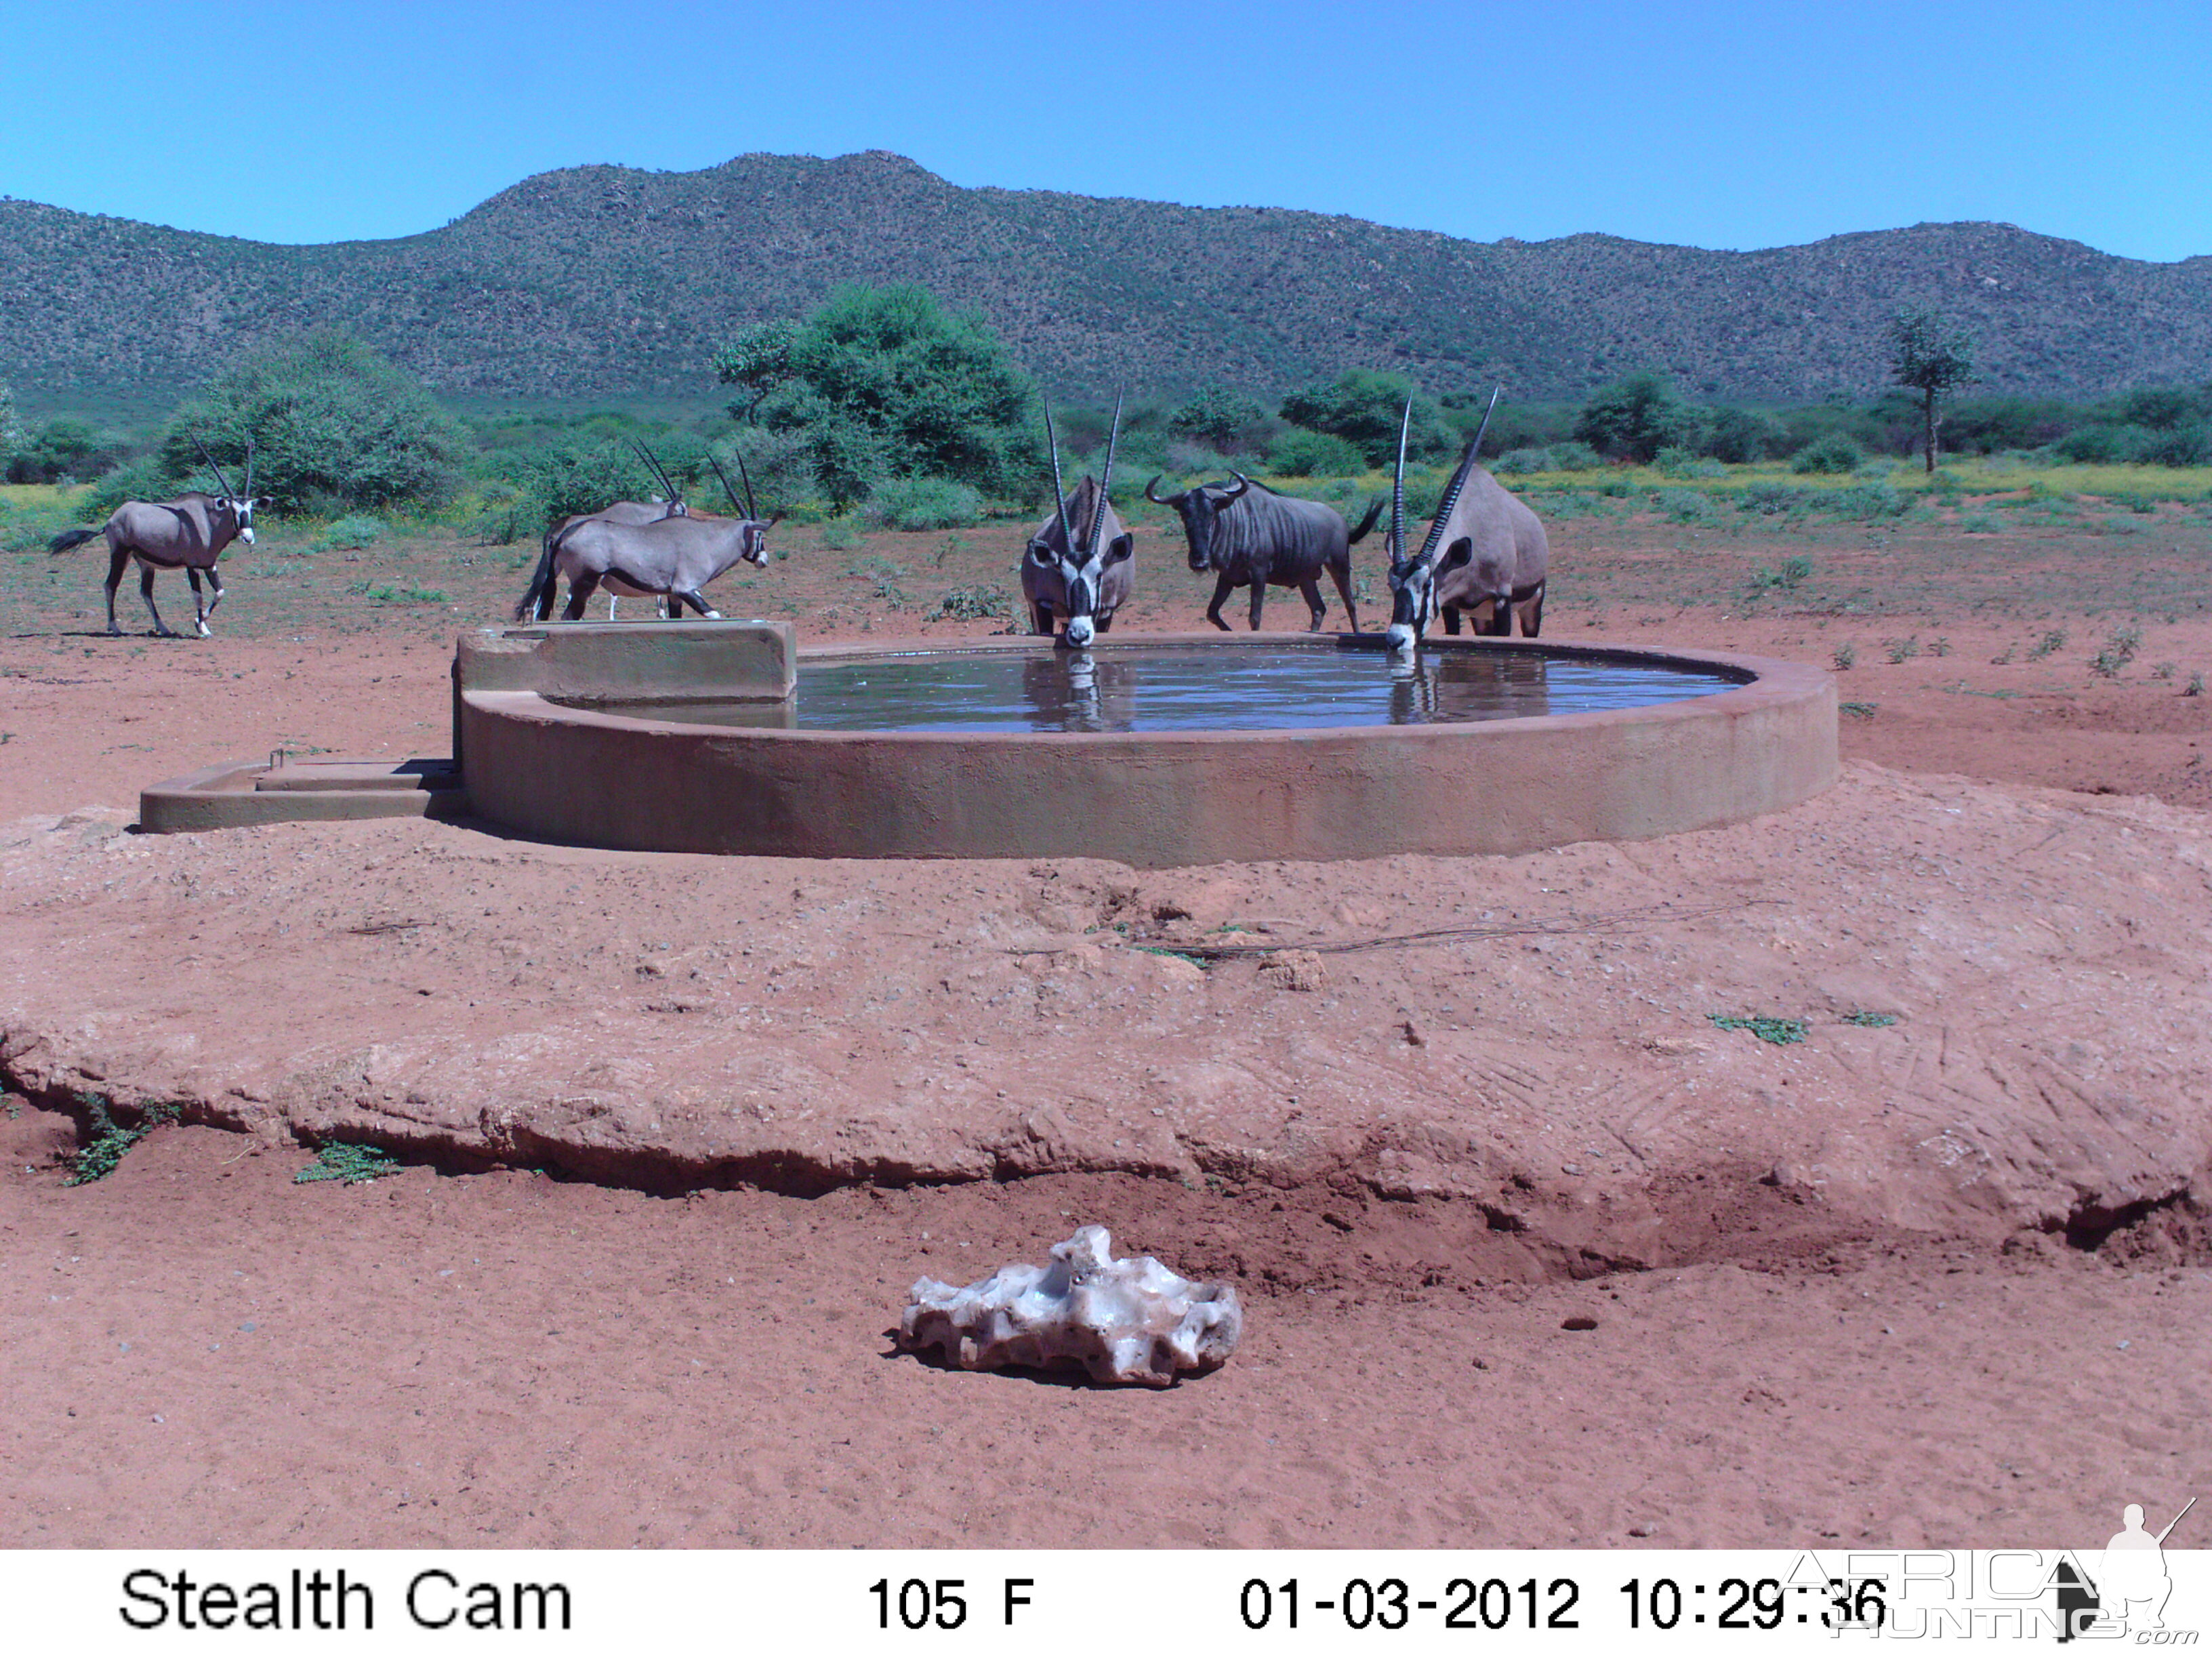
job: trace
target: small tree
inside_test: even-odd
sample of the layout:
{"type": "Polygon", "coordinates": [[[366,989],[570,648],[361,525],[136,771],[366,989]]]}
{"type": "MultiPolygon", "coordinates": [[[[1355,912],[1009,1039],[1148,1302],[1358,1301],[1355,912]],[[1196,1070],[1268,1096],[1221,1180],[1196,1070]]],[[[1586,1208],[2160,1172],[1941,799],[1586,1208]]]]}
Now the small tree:
{"type": "Polygon", "coordinates": [[[731,415],[750,423],[762,402],[792,377],[791,353],[797,326],[787,319],[750,325],[717,349],[712,362],[720,383],[740,387],[745,396],[728,405],[731,415]]]}
{"type": "MultiPolygon", "coordinates": [[[[283,509],[328,512],[443,500],[459,482],[459,463],[470,447],[466,433],[422,386],[367,344],[335,328],[252,349],[225,370],[198,400],[173,416],[159,446],[161,462],[172,477],[203,477],[196,438],[225,464],[241,460],[250,442],[256,451],[256,490],[274,496],[283,509]]],[[[243,488],[243,474],[233,473],[233,486],[243,488]]]]}
{"type": "Polygon", "coordinates": [[[1607,456],[1628,458],[1648,465],[1662,447],[1680,442],[1695,433],[1696,413],[1679,400],[1666,378],[1652,371],[1641,371],[1594,392],[1582,407],[1573,435],[1607,456]]]}
{"type": "Polygon", "coordinates": [[[1463,443],[1435,398],[1416,390],[1407,376],[1386,371],[1352,369],[1332,382],[1293,392],[1281,402],[1281,417],[1294,426],[1344,439],[1359,451],[1370,466],[1389,466],[1395,458],[1401,416],[1410,394],[1413,411],[1407,434],[1409,456],[1420,460],[1455,454],[1463,443]]]}
{"type": "Polygon", "coordinates": [[[1168,422],[1171,430],[1227,451],[1241,434],[1265,421],[1267,412],[1256,400],[1242,392],[1218,386],[1199,390],[1174,411],[1168,422]]]}
{"type": "MultiPolygon", "coordinates": [[[[755,405],[771,430],[805,433],[819,484],[838,507],[864,498],[874,482],[896,478],[941,477],[994,493],[1025,488],[1033,482],[1035,441],[1025,429],[1035,404],[1032,385],[979,313],[947,311],[926,288],[908,283],[877,288],[857,284],[841,287],[801,323],[788,325],[782,366],[788,378],[770,386],[755,405]]],[[[750,331],[726,349],[731,384],[759,385],[777,371],[769,324],[750,331]],[[755,374],[751,381],[731,378],[739,371],[755,374]]]]}
{"type": "Polygon", "coordinates": [[[1937,313],[1921,308],[1899,313],[1890,325],[1893,381],[1921,393],[1926,470],[1931,476],[1936,466],[1939,418],[1937,408],[1941,396],[1975,379],[1972,342],[1964,333],[1952,330],[1937,313]]]}

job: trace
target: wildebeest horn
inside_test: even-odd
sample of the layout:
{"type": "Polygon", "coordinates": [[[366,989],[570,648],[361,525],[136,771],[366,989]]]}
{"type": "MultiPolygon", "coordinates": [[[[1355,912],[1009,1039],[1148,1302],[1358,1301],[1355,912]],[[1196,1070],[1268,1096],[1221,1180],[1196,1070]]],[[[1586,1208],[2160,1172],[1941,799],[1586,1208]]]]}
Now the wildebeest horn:
{"type": "Polygon", "coordinates": [[[1048,399],[1045,403],[1043,410],[1053,477],[1056,520],[1060,529],[1062,549],[1072,556],[1075,551],[1073,536],[1066,517],[1066,498],[1058,455],[1057,444],[1048,399]]]}
{"type": "Polygon", "coordinates": [[[744,501],[728,479],[718,459],[709,452],[708,457],[711,466],[722,483],[734,511],[742,517],[750,517],[744,501]]]}
{"type": "Polygon", "coordinates": [[[1176,507],[1188,492],[1179,492],[1175,495],[1164,499],[1156,495],[1156,486],[1163,475],[1155,474],[1145,488],[1145,498],[1154,504],[1172,507],[1176,507]]]}
{"type": "Polygon", "coordinates": [[[1109,438],[1094,508],[1085,556],[1094,556],[1097,550],[1109,505],[1109,495],[1118,439],[1118,428],[1123,404],[1122,395],[1117,392],[1117,399],[1109,430],[1109,438]]]}
{"type": "Polygon", "coordinates": [[[1251,481],[1240,472],[1231,469],[1231,477],[1237,480],[1237,487],[1221,497],[1224,503],[1239,499],[1243,494],[1247,493],[1251,486],[1251,481]]]}
{"type": "Polygon", "coordinates": [[[1434,551],[1443,532],[1449,517],[1474,465],[1479,447],[1486,432],[1490,413],[1503,389],[1501,386],[1494,390],[1490,404],[1474,439],[1469,444],[1441,500],[1420,556],[1425,559],[1434,551]]]}
{"type": "Polygon", "coordinates": [[[191,438],[203,460],[214,473],[227,498],[236,499],[236,494],[220,467],[197,434],[193,432],[191,438]]]}
{"type": "Polygon", "coordinates": [[[1394,569],[1403,562],[1404,472],[1412,398],[1409,394],[1402,414],[1394,479],[1389,548],[1390,560],[1394,569]]]}
{"type": "Polygon", "coordinates": [[[740,468],[740,476],[745,489],[745,517],[756,520],[759,520],[757,499],[750,479],[749,470],[741,452],[733,452],[740,468]]]}

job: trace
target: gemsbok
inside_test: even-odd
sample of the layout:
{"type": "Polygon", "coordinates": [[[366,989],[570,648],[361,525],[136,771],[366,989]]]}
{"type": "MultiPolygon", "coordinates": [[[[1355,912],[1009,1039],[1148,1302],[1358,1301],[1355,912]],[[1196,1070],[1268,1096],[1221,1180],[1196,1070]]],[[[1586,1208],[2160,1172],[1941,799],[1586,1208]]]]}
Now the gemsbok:
{"type": "Polygon", "coordinates": [[[121,635],[115,611],[116,595],[127,565],[135,557],[141,568],[140,588],[157,637],[179,637],[162,620],[152,592],[157,569],[185,569],[195,598],[197,634],[204,639],[210,635],[209,621],[225,593],[216,561],[234,539],[250,546],[254,543],[252,513],[271,498],[252,496],[253,447],[247,445],[244,493],[235,489],[196,435],[192,441],[222,489],[219,496],[196,490],[168,501],[125,501],[97,528],[76,528],[53,538],[49,553],[59,554],[105,533],[112,560],[105,584],[108,635],[121,635]],[[212,601],[207,600],[201,587],[203,573],[212,588],[212,601]]]}
{"type": "Polygon", "coordinates": [[[1055,507],[1029,538],[1021,565],[1022,586],[1036,635],[1052,635],[1056,617],[1065,620],[1060,642],[1075,650],[1088,647],[1097,634],[1109,631],[1115,611],[1126,602],[1133,587],[1132,538],[1113,510],[1109,496],[1122,402],[1117,398],[1101,480],[1085,476],[1072,495],[1063,489],[1058,453],[1048,404],[1044,413],[1052,468],[1055,507]]]}

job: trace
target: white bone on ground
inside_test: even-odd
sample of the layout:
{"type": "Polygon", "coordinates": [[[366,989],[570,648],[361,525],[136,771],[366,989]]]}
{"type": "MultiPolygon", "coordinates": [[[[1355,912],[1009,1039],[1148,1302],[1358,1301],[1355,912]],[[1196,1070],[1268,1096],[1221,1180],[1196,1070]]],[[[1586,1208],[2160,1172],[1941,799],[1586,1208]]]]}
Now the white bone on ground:
{"type": "Polygon", "coordinates": [[[927,1278],[917,1281],[902,1321],[901,1345],[910,1350],[939,1347],[949,1364],[971,1370],[1079,1363],[1097,1382],[1170,1385],[1180,1371],[1211,1371],[1231,1358],[1241,1336],[1242,1310],[1235,1289],[1225,1283],[1187,1281],[1150,1256],[1114,1260],[1108,1231],[1090,1224],[1052,1249],[1049,1265],[1012,1264],[965,1289],[927,1278]]]}

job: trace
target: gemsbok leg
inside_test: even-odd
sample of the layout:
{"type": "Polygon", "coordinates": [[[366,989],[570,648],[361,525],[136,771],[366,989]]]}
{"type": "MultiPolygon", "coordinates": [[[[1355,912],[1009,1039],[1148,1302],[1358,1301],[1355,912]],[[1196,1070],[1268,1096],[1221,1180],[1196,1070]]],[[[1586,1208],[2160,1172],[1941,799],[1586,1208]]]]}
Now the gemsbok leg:
{"type": "Polygon", "coordinates": [[[161,617],[154,599],[154,588],[156,569],[152,564],[142,562],[140,586],[143,600],[155,624],[155,630],[156,637],[169,638],[178,637],[161,617]]]}
{"type": "Polygon", "coordinates": [[[599,585],[600,578],[597,572],[580,571],[572,579],[568,601],[563,611],[563,619],[569,621],[580,620],[590,599],[599,585]]]}
{"type": "Polygon", "coordinates": [[[131,560],[131,555],[127,548],[113,548],[111,554],[111,567],[105,583],[109,635],[119,636],[121,633],[116,614],[116,598],[125,572],[131,560]]]}
{"type": "Polygon", "coordinates": [[[696,589],[672,593],[669,597],[669,618],[675,620],[682,620],[684,605],[688,603],[701,617],[711,619],[720,619],[720,613],[708,605],[696,589]]]}
{"type": "Polygon", "coordinates": [[[195,626],[198,635],[203,638],[209,637],[210,631],[206,623],[211,608],[205,604],[203,592],[202,573],[197,567],[186,566],[186,573],[195,601],[195,626]]]}
{"type": "Polygon", "coordinates": [[[1051,608],[1041,603],[1033,605],[1033,635],[1048,636],[1054,632],[1054,614],[1051,608]]]}
{"type": "Polygon", "coordinates": [[[1441,613],[1446,633],[1451,635],[1458,635],[1462,630],[1462,617],[1458,607],[1445,606],[1441,613]]]}

